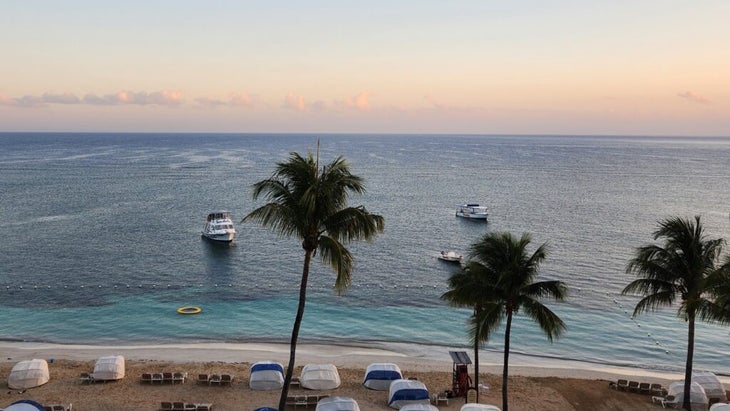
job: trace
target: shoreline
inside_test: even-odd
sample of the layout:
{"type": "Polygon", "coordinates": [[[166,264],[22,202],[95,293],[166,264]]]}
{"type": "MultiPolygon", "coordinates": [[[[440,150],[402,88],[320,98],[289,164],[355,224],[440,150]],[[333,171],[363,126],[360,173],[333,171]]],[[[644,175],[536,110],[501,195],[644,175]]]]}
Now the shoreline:
{"type": "MultiPolygon", "coordinates": [[[[175,363],[253,363],[260,360],[275,360],[287,365],[289,357],[289,345],[281,343],[183,343],[130,345],[66,344],[1,341],[0,350],[5,354],[1,361],[6,363],[35,358],[63,360],[89,361],[105,355],[123,355],[126,359],[134,361],[163,361],[175,363]]],[[[331,363],[341,368],[362,369],[375,362],[393,362],[405,370],[424,372],[436,372],[451,371],[454,366],[447,351],[466,351],[470,358],[474,355],[469,350],[411,344],[389,344],[387,348],[367,346],[301,343],[297,345],[296,361],[298,366],[308,363],[331,363]]],[[[666,383],[683,379],[683,373],[591,363],[578,361],[510,354],[509,376],[544,377],[614,380],[620,378],[649,378],[666,383]]],[[[502,353],[480,351],[480,374],[502,375],[502,353]]],[[[730,377],[717,375],[724,384],[730,384],[730,377]]]]}

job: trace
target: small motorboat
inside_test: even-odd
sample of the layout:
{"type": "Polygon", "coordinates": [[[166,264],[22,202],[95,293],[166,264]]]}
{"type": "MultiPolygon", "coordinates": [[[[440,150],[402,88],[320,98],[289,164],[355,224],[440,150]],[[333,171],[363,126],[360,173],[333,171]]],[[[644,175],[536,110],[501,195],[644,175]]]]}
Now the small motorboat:
{"type": "Polygon", "coordinates": [[[470,203],[459,206],[456,211],[456,216],[465,218],[470,219],[474,219],[487,221],[488,217],[488,208],[475,203],[470,203]]]}
{"type": "Polygon", "coordinates": [[[217,212],[212,212],[207,215],[205,226],[201,234],[203,237],[213,241],[229,243],[234,239],[236,232],[232,221],[230,212],[226,211],[215,211],[217,212]]]}
{"type": "Polygon", "coordinates": [[[440,260],[453,263],[459,263],[461,262],[463,258],[462,254],[460,254],[455,251],[441,251],[440,255],[438,257],[440,260]]]}

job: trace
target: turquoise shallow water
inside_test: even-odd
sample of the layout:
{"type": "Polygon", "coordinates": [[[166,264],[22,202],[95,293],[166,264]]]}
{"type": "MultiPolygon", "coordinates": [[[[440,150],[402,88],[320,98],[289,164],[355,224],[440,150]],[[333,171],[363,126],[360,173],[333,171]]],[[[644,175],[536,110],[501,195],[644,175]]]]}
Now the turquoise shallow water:
{"type": "MultiPolygon", "coordinates": [[[[350,161],[354,172],[365,178],[369,193],[352,201],[386,217],[386,232],[371,243],[351,244],[357,262],[351,289],[344,297],[332,294],[333,273],[315,263],[301,339],[307,341],[464,346],[467,311],[450,308],[439,300],[453,267],[435,259],[441,249],[467,250],[470,243],[489,230],[530,231],[536,243],[549,242],[551,251],[540,276],[564,280],[572,291],[568,303],[550,306],[569,324],[567,335],[550,345],[533,324],[517,319],[512,350],[529,355],[672,370],[683,368],[686,329],[671,310],[630,318],[636,298],[618,295],[630,278],[623,271],[634,247],[647,243],[658,219],[671,215],[701,215],[710,234],[730,238],[728,214],[730,139],[627,138],[538,136],[345,136],[321,136],[323,160],[341,154],[350,161]],[[455,205],[469,201],[482,202],[493,210],[489,225],[454,218],[455,205]]],[[[238,220],[255,206],[250,197],[250,184],[269,176],[275,162],[286,158],[287,153],[317,147],[314,137],[294,135],[5,134],[0,134],[0,183],[2,187],[0,226],[8,235],[0,244],[0,339],[73,343],[149,343],[175,341],[287,341],[294,315],[302,257],[297,240],[279,238],[260,226],[238,224],[239,235],[232,247],[218,247],[199,238],[205,214],[210,209],[229,208],[238,220]],[[196,316],[178,316],[174,310],[181,305],[200,305],[204,311],[196,316]]],[[[697,333],[696,367],[727,374],[728,327],[701,325],[697,333]]],[[[501,350],[500,334],[484,349],[501,350]]]]}

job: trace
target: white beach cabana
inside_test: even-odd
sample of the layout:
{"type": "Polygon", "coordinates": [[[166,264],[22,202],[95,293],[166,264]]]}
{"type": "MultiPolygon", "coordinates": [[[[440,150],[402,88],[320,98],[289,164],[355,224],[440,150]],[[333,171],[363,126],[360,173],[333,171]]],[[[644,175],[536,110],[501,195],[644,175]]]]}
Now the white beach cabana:
{"type": "Polygon", "coordinates": [[[416,403],[412,404],[408,404],[404,405],[400,408],[400,411],[439,411],[439,409],[435,406],[430,404],[420,403],[416,403]]]}
{"type": "Polygon", "coordinates": [[[119,355],[112,356],[99,357],[96,362],[91,376],[94,380],[107,381],[124,379],[125,375],[125,360],[123,356],[119,355]]]}
{"type": "Polygon", "coordinates": [[[416,380],[398,379],[400,380],[395,380],[390,384],[388,405],[393,408],[398,409],[407,404],[421,403],[428,404],[430,403],[430,399],[428,391],[426,387],[422,382],[416,380]]]}
{"type": "Polygon", "coordinates": [[[302,388],[314,390],[328,390],[338,388],[341,383],[340,377],[337,368],[332,364],[308,364],[303,367],[300,377],[300,384],[302,388]]]}
{"type": "Polygon", "coordinates": [[[48,382],[50,378],[48,366],[46,360],[40,359],[32,359],[18,362],[12,369],[8,379],[8,387],[11,389],[17,389],[21,390],[36,387],[44,384],[48,382]]]}
{"type": "MultiPolygon", "coordinates": [[[[708,408],[709,401],[703,388],[699,383],[692,381],[690,388],[690,402],[692,410],[707,410],[708,408]]],[[[678,403],[681,405],[684,399],[684,380],[672,382],[667,390],[667,396],[674,396],[678,403]]]]}
{"type": "Polygon", "coordinates": [[[328,397],[320,399],[317,403],[315,411],[360,411],[359,405],[353,398],[347,397],[328,397]]]}
{"type": "Polygon", "coordinates": [[[280,389],[284,386],[283,366],[278,362],[266,360],[268,361],[259,361],[254,363],[251,368],[250,373],[249,385],[252,390],[275,390],[280,389]]]}
{"type": "Polygon", "coordinates": [[[712,405],[711,405],[709,409],[709,411],[730,411],[730,404],[726,403],[716,403],[712,405]]]}
{"type": "Polygon", "coordinates": [[[717,376],[713,373],[709,372],[692,372],[692,382],[697,382],[704,390],[709,402],[727,401],[727,396],[724,386],[717,376]]]}
{"type": "Polygon", "coordinates": [[[471,403],[467,403],[469,404],[464,404],[460,409],[460,411],[500,411],[502,410],[498,407],[493,405],[485,404],[471,403]]]}
{"type": "Polygon", "coordinates": [[[366,369],[363,384],[366,388],[382,391],[388,391],[390,387],[391,382],[398,379],[402,379],[402,374],[398,365],[391,363],[371,363],[366,369]]]}

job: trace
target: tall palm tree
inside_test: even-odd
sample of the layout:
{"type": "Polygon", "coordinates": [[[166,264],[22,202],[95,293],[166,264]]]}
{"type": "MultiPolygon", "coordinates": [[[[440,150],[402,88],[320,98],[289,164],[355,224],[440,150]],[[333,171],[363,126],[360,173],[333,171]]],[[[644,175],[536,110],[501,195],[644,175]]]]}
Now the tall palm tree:
{"type": "Polygon", "coordinates": [[[283,236],[294,236],[301,240],[304,251],[304,261],[300,285],[298,307],[291,336],[289,361],[278,409],[284,410],[295,362],[296,345],[305,307],[307,286],[311,259],[318,253],[322,262],[330,266],[336,273],[334,287],[337,293],[344,292],[349,285],[353,266],[353,257],[343,243],[361,239],[370,240],[384,229],[384,220],[382,216],[369,213],[363,206],[346,207],[347,199],[351,193],[361,193],[365,191],[362,178],[351,174],[348,164],[342,157],[338,157],[320,170],[317,159],[310,153],[305,158],[297,153],[291,153],[288,161],[278,163],[272,176],[253,185],[253,198],[265,197],[268,203],[254,210],[244,217],[243,221],[253,220],[269,227],[283,236]]]}
{"type": "Polygon", "coordinates": [[[512,319],[521,308],[528,317],[536,322],[551,342],[562,334],[566,327],[563,321],[540,301],[545,297],[562,302],[567,296],[567,287],[560,280],[534,282],[541,263],[547,256],[547,244],[542,245],[530,256],[526,249],[532,238],[527,232],[518,239],[508,232],[487,234],[471,246],[470,259],[463,272],[455,273],[449,281],[451,290],[447,293],[446,298],[459,304],[474,307],[474,314],[470,320],[472,340],[476,343],[486,341],[506,320],[505,329],[504,356],[502,386],[502,410],[508,411],[508,370],[512,319]]]}
{"type": "MultiPolygon", "coordinates": [[[[479,387],[479,350],[483,343],[487,342],[488,334],[480,329],[479,324],[476,320],[483,309],[484,299],[484,290],[490,284],[483,284],[484,276],[479,275],[479,265],[475,262],[468,262],[464,268],[456,272],[450,276],[448,282],[449,290],[442,295],[441,299],[448,301],[452,306],[473,308],[473,312],[469,319],[469,342],[473,345],[474,353],[474,386],[479,387]]],[[[479,400],[479,392],[477,389],[477,403],[479,400]]]]}
{"type": "Polygon", "coordinates": [[[695,216],[694,221],[677,217],[668,218],[659,222],[659,227],[653,234],[654,240],[664,239],[662,245],[647,245],[637,248],[635,255],[628,263],[626,272],[636,274],[639,278],[629,283],[622,292],[624,294],[637,293],[643,296],[636,305],[632,315],[636,315],[665,306],[670,306],[679,299],[678,316],[684,319],[688,325],[687,349],[683,403],[683,408],[689,410],[695,334],[695,323],[697,318],[705,321],[727,323],[728,319],[718,307],[714,298],[719,296],[718,291],[728,282],[722,277],[727,270],[717,266],[725,242],[724,238],[711,239],[706,236],[699,216],[695,216]]]}

